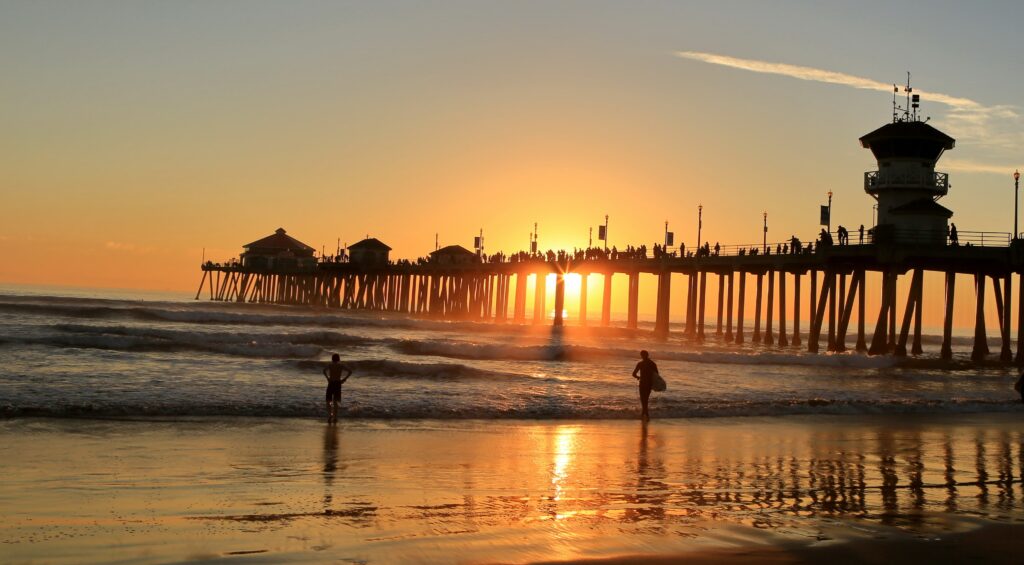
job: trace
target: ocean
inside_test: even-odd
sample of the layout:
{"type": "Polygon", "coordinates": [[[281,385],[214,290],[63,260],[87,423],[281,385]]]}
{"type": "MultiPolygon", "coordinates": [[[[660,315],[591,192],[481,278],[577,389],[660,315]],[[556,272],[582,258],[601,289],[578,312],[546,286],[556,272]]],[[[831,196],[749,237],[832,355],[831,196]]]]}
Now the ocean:
{"type": "Polygon", "coordinates": [[[682,337],[678,326],[667,341],[655,340],[649,324],[634,332],[623,327],[564,327],[442,321],[373,312],[196,301],[178,294],[7,287],[0,290],[0,413],[1,417],[138,418],[203,416],[319,418],[325,416],[323,367],[334,352],[355,372],[343,389],[343,418],[425,419],[626,419],[638,417],[637,390],[631,374],[641,348],[649,350],[668,383],[668,391],[652,396],[654,418],[697,418],[823,414],[975,413],[1016,411],[1021,403],[1012,388],[1015,371],[993,364],[979,366],[968,363],[970,336],[955,337],[953,362],[938,360],[938,336],[925,336],[925,355],[901,359],[856,353],[808,354],[802,348],[726,344],[711,330],[703,345],[682,337]]]}

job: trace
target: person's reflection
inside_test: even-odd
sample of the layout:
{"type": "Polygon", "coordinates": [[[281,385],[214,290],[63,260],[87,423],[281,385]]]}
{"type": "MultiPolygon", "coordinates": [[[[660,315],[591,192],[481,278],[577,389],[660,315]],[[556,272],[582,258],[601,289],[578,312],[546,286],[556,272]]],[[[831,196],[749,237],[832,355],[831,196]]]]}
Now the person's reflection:
{"type": "Polygon", "coordinates": [[[658,530],[663,526],[662,521],[666,518],[667,488],[663,480],[665,471],[661,462],[656,455],[652,460],[649,450],[649,425],[645,420],[641,425],[641,434],[638,448],[637,465],[637,486],[636,493],[632,501],[637,506],[626,514],[626,521],[641,521],[653,519],[659,523],[654,528],[658,530]]]}
{"type": "Polygon", "coordinates": [[[335,475],[338,467],[338,458],[339,434],[337,426],[331,425],[324,428],[323,443],[323,464],[324,494],[324,509],[325,513],[330,513],[331,509],[333,496],[332,492],[335,475]]]}

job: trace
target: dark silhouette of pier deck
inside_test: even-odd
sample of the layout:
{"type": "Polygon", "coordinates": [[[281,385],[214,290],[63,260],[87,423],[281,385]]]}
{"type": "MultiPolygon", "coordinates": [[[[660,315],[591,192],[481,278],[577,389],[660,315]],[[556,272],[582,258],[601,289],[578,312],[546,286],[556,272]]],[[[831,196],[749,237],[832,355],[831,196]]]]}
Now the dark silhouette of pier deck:
{"type": "MultiPolygon", "coordinates": [[[[686,277],[684,334],[700,342],[710,330],[726,341],[741,344],[748,341],[776,347],[801,346],[803,321],[808,321],[807,351],[844,351],[852,340],[852,347],[875,354],[921,352],[924,271],[942,272],[946,283],[941,357],[950,359],[956,273],[975,277],[976,327],[972,358],[979,361],[989,354],[984,314],[987,280],[991,284],[999,325],[1001,362],[1022,361],[1024,313],[1024,281],[1018,287],[1018,331],[1015,353],[1011,347],[1012,274],[1024,272],[1024,240],[1011,240],[1009,234],[966,234],[980,243],[961,240],[964,245],[915,245],[877,240],[864,244],[820,246],[810,253],[784,254],[738,254],[733,246],[730,254],[681,257],[547,260],[540,257],[514,261],[443,264],[406,262],[368,265],[349,262],[320,261],[311,266],[272,269],[208,263],[201,267],[204,273],[197,299],[205,288],[211,300],[375,310],[449,319],[541,324],[549,321],[546,276],[556,275],[553,325],[564,324],[565,275],[582,274],[578,324],[588,325],[588,274],[603,275],[600,326],[610,326],[613,275],[624,275],[628,280],[627,328],[637,328],[640,274],[657,276],[656,335],[666,337],[669,333],[672,274],[686,277]],[[865,304],[867,271],[880,273],[882,282],[869,344],[865,304]],[[713,330],[707,328],[707,278],[718,277],[717,314],[713,330]],[[907,303],[897,304],[896,285],[900,276],[911,277],[907,303]],[[744,327],[750,315],[744,311],[748,291],[754,293],[753,328],[744,327]],[[531,317],[527,317],[527,287],[530,276],[536,278],[531,317]],[[787,285],[792,285],[792,303],[787,305],[787,285]],[[856,328],[851,327],[856,308],[856,328]]],[[[782,244],[768,244],[769,252],[782,244]]]]}

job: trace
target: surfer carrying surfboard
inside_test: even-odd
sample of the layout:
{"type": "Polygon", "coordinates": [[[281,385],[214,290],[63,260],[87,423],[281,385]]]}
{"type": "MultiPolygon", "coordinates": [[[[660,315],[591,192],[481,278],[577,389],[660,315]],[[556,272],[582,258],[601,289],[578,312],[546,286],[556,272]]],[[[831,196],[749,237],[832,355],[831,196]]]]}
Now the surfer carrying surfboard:
{"type": "Polygon", "coordinates": [[[649,357],[648,350],[640,351],[641,360],[636,366],[631,376],[639,380],[639,390],[642,410],[641,417],[643,421],[648,421],[650,418],[648,410],[649,398],[653,387],[654,377],[658,372],[657,366],[649,357]]]}
{"type": "Polygon", "coordinates": [[[342,385],[352,374],[352,370],[340,363],[340,355],[336,353],[332,355],[332,362],[322,370],[327,381],[326,400],[328,415],[328,423],[333,423],[337,422],[337,416],[338,408],[341,397],[341,391],[342,385]],[[342,378],[343,371],[347,374],[342,378]]]}

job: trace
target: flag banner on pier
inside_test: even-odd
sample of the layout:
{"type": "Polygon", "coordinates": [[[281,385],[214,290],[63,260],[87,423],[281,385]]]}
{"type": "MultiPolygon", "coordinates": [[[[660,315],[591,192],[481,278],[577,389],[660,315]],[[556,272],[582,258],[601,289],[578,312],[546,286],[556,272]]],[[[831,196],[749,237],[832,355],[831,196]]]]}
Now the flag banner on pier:
{"type": "Polygon", "coordinates": [[[606,226],[599,226],[598,229],[598,239],[604,242],[607,238],[607,230],[606,226]]]}
{"type": "Polygon", "coordinates": [[[830,225],[830,211],[829,207],[825,205],[820,205],[820,225],[826,226],[830,225]]]}
{"type": "Polygon", "coordinates": [[[532,241],[530,245],[530,251],[535,254],[537,251],[537,243],[536,241],[532,241]]]}
{"type": "Polygon", "coordinates": [[[483,245],[483,238],[479,236],[475,236],[474,239],[474,248],[477,249],[482,249],[483,245]]]}
{"type": "Polygon", "coordinates": [[[670,247],[674,245],[674,232],[666,232],[666,247],[670,247]]]}

